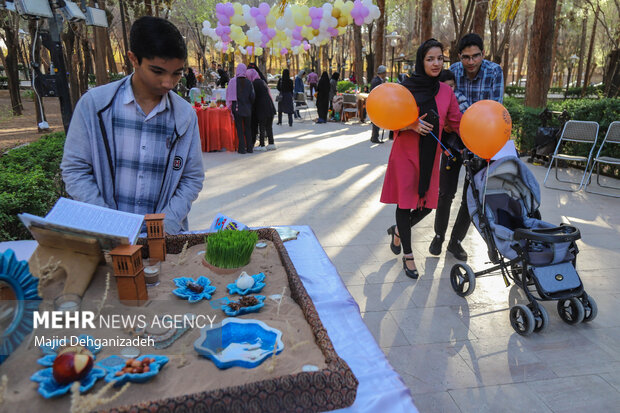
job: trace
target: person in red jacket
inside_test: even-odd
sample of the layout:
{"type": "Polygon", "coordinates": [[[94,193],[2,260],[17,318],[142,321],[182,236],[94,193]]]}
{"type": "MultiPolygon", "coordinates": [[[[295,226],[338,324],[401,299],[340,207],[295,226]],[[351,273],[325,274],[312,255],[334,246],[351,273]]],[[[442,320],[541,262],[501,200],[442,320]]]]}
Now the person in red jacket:
{"type": "Polygon", "coordinates": [[[439,166],[441,151],[437,139],[441,139],[443,128],[447,124],[458,133],[461,116],[455,94],[449,86],[438,80],[443,67],[443,45],[435,39],[428,39],[417,50],[415,70],[412,76],[406,77],[402,83],[413,95],[419,108],[419,119],[409,126],[395,133],[394,143],[390,154],[380,200],[383,203],[397,204],[396,213],[396,224],[388,228],[388,234],[392,236],[390,247],[395,254],[399,254],[402,246],[403,254],[403,268],[408,277],[416,279],[419,275],[415,264],[411,246],[411,228],[437,207],[439,183],[439,166]]]}

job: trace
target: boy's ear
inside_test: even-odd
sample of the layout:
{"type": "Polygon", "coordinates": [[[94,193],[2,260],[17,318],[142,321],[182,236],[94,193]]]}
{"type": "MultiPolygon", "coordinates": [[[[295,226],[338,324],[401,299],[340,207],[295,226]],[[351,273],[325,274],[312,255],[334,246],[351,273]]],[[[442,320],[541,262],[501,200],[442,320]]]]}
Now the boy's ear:
{"type": "Polygon", "coordinates": [[[138,58],[137,57],[132,51],[128,51],[127,54],[130,61],[134,67],[137,66],[139,66],[138,58]]]}

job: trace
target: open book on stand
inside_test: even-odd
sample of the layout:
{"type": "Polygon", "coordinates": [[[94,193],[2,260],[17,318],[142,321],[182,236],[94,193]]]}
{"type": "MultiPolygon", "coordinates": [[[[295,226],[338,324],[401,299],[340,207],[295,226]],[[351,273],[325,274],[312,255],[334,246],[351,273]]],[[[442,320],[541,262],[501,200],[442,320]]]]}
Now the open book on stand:
{"type": "Polygon", "coordinates": [[[143,215],[135,214],[111,209],[64,198],[60,198],[47,215],[43,218],[27,213],[17,214],[24,225],[29,229],[33,227],[43,228],[64,234],[69,234],[81,237],[96,238],[100,245],[101,249],[109,250],[120,244],[134,244],[138,237],[144,219],[143,215]]]}

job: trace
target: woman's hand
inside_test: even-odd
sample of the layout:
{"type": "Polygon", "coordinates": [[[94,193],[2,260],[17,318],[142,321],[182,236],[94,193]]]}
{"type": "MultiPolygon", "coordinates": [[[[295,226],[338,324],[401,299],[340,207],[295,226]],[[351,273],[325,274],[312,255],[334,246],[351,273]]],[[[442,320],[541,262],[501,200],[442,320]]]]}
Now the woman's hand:
{"type": "Polygon", "coordinates": [[[423,120],[427,115],[426,113],[418,118],[418,120],[410,125],[400,130],[401,131],[412,130],[416,132],[421,135],[425,135],[433,129],[433,125],[427,122],[423,121],[423,120]]]}

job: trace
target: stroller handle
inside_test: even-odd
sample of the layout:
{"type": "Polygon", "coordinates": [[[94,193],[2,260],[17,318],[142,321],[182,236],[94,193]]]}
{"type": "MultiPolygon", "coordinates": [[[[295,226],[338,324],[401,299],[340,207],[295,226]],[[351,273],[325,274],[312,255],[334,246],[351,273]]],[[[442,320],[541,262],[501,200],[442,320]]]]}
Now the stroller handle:
{"type": "Polygon", "coordinates": [[[572,242],[581,238],[579,229],[569,225],[563,225],[558,227],[538,229],[529,229],[519,228],[514,230],[514,240],[529,240],[549,243],[568,242],[572,242]]]}

